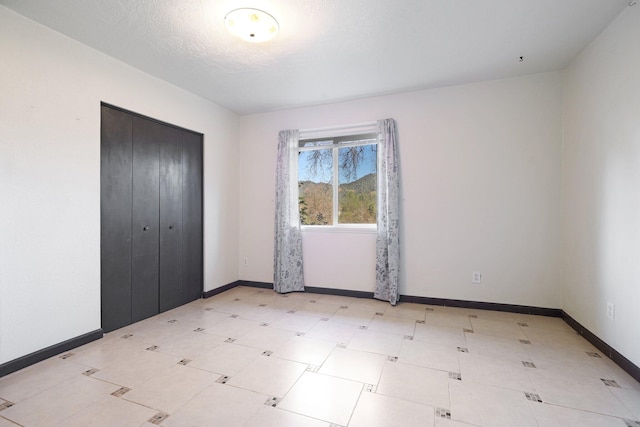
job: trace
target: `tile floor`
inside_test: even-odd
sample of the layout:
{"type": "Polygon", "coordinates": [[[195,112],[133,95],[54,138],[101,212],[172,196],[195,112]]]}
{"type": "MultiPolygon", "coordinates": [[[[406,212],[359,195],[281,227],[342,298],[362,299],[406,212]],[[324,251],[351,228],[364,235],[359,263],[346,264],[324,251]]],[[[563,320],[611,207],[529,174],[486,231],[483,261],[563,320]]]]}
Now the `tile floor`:
{"type": "Polygon", "coordinates": [[[640,426],[640,384],[601,354],[560,319],[518,314],[402,303],[394,307],[380,301],[304,293],[279,295],[269,290],[238,287],[209,299],[198,301],[113,332],[102,339],[27,368],[0,379],[0,427],[77,426],[140,427],[147,426],[298,427],[527,426],[640,426]]]}

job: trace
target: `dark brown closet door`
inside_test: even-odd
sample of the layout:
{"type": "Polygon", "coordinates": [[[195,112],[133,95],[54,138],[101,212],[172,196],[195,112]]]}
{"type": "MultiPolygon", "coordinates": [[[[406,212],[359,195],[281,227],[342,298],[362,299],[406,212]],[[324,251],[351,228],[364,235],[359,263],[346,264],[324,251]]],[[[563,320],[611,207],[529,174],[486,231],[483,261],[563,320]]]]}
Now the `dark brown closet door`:
{"type": "Polygon", "coordinates": [[[201,297],[203,288],[202,163],[202,135],[195,133],[106,105],[101,106],[101,295],[102,329],[108,332],[173,308],[201,297]]]}
{"type": "Polygon", "coordinates": [[[182,208],[183,200],[182,193],[183,189],[182,140],[182,131],[171,127],[160,145],[160,234],[159,307],[160,313],[179,306],[183,304],[182,289],[182,250],[183,217],[182,208]]]}
{"type": "Polygon", "coordinates": [[[132,200],[132,115],[102,105],[101,110],[101,322],[103,330],[108,331],[117,329],[131,323],[131,222],[132,200]]]}
{"type": "Polygon", "coordinates": [[[158,287],[159,271],[159,144],[166,137],[167,127],[159,123],[133,116],[133,176],[132,221],[132,296],[131,300],[132,308],[132,323],[158,313],[159,291],[158,287]]]}
{"type": "Polygon", "coordinates": [[[183,216],[183,303],[189,302],[201,297],[203,289],[203,201],[203,135],[183,131],[183,183],[182,188],[183,200],[182,204],[183,216]]]}

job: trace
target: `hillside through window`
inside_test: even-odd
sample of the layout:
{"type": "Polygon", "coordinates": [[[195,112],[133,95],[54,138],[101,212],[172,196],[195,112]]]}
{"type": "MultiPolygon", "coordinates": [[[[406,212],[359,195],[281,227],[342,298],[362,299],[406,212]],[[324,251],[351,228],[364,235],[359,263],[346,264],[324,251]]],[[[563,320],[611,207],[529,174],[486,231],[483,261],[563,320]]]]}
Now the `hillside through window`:
{"type": "Polygon", "coordinates": [[[298,169],[299,205],[301,225],[326,226],[357,224],[377,224],[377,134],[363,134],[347,136],[300,140],[298,151],[298,169]]]}

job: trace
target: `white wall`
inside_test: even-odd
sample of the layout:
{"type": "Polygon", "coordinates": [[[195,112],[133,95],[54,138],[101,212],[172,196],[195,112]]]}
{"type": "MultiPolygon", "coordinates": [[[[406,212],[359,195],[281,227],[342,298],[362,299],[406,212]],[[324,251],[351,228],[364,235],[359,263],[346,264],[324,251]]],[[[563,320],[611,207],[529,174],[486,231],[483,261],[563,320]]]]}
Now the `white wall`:
{"type": "Polygon", "coordinates": [[[563,307],[566,312],[637,365],[640,365],[639,311],[640,295],[640,78],[640,58],[638,47],[640,39],[640,6],[626,8],[622,13],[567,69],[564,116],[565,130],[564,182],[563,259],[563,307]],[[606,305],[608,301],[615,303],[615,321],[606,317],[606,305]]]}
{"type": "MultiPolygon", "coordinates": [[[[363,122],[389,117],[396,118],[398,125],[403,199],[401,248],[403,259],[401,294],[561,308],[560,237],[561,211],[562,76],[559,72],[424,91],[419,91],[328,105],[240,117],[240,259],[248,258],[248,265],[240,265],[240,279],[272,282],[274,189],[277,134],[280,129],[298,128],[302,129],[363,122]],[[483,272],[482,285],[471,285],[471,271],[483,272]]],[[[304,237],[306,285],[370,291],[374,288],[374,235],[306,233],[304,237]],[[349,259],[338,266],[334,261],[349,259]]]]}
{"type": "Polygon", "coordinates": [[[237,280],[237,251],[238,201],[236,192],[237,162],[237,115],[200,98],[154,78],[22,17],[0,6],[0,214],[0,364],[48,346],[100,328],[100,101],[106,102],[190,129],[204,133],[205,289],[209,290],[237,280]]]}

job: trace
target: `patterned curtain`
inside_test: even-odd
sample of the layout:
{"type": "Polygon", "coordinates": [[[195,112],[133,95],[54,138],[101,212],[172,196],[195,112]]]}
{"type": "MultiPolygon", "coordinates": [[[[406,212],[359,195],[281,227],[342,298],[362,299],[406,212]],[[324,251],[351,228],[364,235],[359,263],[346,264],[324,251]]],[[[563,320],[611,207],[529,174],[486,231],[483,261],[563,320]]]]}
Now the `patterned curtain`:
{"type": "Polygon", "coordinates": [[[378,149],[378,189],[377,202],[378,208],[376,250],[376,289],[374,293],[375,298],[388,301],[394,306],[399,298],[399,269],[400,261],[399,238],[399,163],[397,141],[396,123],[392,118],[378,121],[377,126],[380,139],[378,149]]]}
{"type": "Polygon", "coordinates": [[[300,227],[297,180],[290,180],[290,174],[297,174],[297,150],[299,135],[299,130],[280,131],[277,154],[276,187],[274,262],[274,291],[281,293],[286,293],[296,291],[304,291],[302,243],[300,227]]]}

